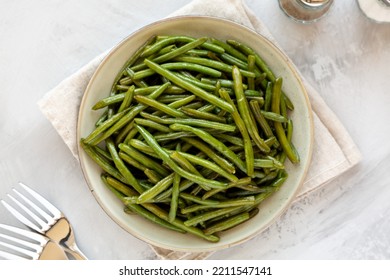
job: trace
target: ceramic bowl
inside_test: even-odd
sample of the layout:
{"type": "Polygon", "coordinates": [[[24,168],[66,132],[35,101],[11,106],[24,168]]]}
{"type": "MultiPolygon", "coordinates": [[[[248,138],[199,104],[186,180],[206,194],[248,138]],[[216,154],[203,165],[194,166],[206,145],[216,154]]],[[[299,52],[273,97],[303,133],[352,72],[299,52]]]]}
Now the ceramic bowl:
{"type": "Polygon", "coordinates": [[[234,228],[220,234],[220,241],[215,243],[209,242],[189,234],[183,234],[164,229],[136,215],[129,215],[123,212],[123,205],[102,182],[100,176],[101,170],[79,147],[79,156],[83,172],[89,188],[99,204],[110,217],[125,230],[134,236],[152,245],[172,250],[196,252],[203,251],[213,251],[233,246],[241,243],[252,238],[263,231],[279,218],[296,196],[297,191],[303,183],[310,162],[313,138],[313,125],[311,108],[306,91],[298,72],[288,57],[270,41],[252,30],[233,22],[220,18],[197,16],[184,16],[162,20],[143,27],[130,35],[112,49],[99,66],[90,81],[83,97],[79,114],[77,135],[79,139],[86,136],[94,129],[94,125],[101,112],[92,111],[91,107],[100,99],[107,97],[117,75],[123,68],[124,64],[135,51],[148,39],[153,35],[186,35],[196,37],[214,37],[221,40],[232,39],[242,42],[248,45],[261,55],[276,75],[283,77],[283,88],[295,105],[295,109],[291,114],[294,124],[293,140],[300,156],[300,163],[296,165],[287,164],[286,169],[289,175],[287,180],[281,189],[261,204],[259,214],[250,220],[234,228]]]}

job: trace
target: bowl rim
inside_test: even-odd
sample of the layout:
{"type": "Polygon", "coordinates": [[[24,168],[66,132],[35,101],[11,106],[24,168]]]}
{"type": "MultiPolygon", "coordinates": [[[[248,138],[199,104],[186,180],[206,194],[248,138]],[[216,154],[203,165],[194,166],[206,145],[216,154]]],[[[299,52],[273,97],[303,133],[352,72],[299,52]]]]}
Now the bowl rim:
{"type": "Polygon", "coordinates": [[[112,220],[121,228],[125,231],[138,239],[151,245],[170,250],[189,252],[208,252],[221,250],[241,244],[253,238],[265,230],[285,213],[302,186],[308,172],[312,158],[314,142],[314,125],[312,108],[305,84],[299,71],[295,65],[280,47],[273,41],[268,38],[264,35],[249,27],[230,19],[216,16],[198,15],[182,15],[178,16],[174,16],[154,21],[139,28],[130,33],[108,50],[95,70],[90,78],[81,98],[77,121],[76,131],[77,153],[83,176],[89,190],[101,208],[106,214],[112,220]],[[126,229],[122,222],[112,215],[96,193],[86,173],[85,163],[81,159],[82,148],[79,141],[81,134],[80,128],[81,122],[82,109],[85,105],[87,93],[90,89],[96,78],[102,70],[107,62],[124,43],[137,34],[161,24],[168,22],[184,20],[202,20],[204,19],[214,21],[225,22],[228,24],[232,24],[262,38],[284,61],[288,66],[299,85],[306,103],[308,116],[309,130],[308,135],[310,139],[308,147],[307,160],[296,188],[295,190],[286,201],[284,205],[272,219],[266,223],[260,228],[252,233],[234,242],[224,245],[216,243],[211,247],[198,249],[179,247],[168,247],[162,244],[156,242],[146,237],[130,231],[126,229]]]}

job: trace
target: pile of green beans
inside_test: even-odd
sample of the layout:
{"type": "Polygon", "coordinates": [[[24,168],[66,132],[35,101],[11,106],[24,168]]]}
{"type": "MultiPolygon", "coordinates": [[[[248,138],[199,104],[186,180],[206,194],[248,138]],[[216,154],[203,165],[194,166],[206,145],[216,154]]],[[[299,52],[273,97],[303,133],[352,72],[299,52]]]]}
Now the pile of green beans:
{"type": "Polygon", "coordinates": [[[282,78],[275,75],[258,53],[248,46],[234,40],[221,41],[215,38],[196,38],[185,36],[154,36],[138,49],[124,65],[106,98],[99,100],[91,109],[103,111],[92,132],[80,141],[82,148],[102,169],[101,178],[107,187],[123,202],[126,213],[135,213],[170,230],[191,234],[212,242],[219,242],[218,233],[234,227],[250,219],[259,212],[259,204],[275,192],[284,184],[288,175],[285,169],[285,160],[299,164],[299,156],[292,142],[293,124],[289,115],[294,106],[282,88],[282,78]]]}

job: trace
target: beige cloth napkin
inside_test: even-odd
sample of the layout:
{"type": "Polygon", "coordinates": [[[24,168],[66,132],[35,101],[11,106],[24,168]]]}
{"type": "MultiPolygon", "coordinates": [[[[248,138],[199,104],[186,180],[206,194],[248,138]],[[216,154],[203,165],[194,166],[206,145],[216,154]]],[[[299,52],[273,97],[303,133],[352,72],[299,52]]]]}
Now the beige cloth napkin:
{"type": "MultiPolygon", "coordinates": [[[[314,122],[314,148],[312,160],[306,179],[296,198],[298,200],[308,193],[317,189],[344,172],[359,162],[361,155],[348,133],[335,115],[329,108],[312,86],[305,82],[313,110],[314,122]]],[[[97,57],[74,74],[62,82],[43,97],[38,104],[42,112],[50,121],[72,152],[77,160],[77,148],[76,129],[79,105],[85,89],[96,68],[104,57],[107,52],[97,57]]],[[[188,15],[208,15],[226,18],[251,28],[272,40],[277,45],[266,27],[247,7],[243,0],[213,0],[212,6],[208,0],[195,0],[169,16],[188,15]]],[[[178,252],[151,246],[160,259],[205,259],[213,252],[197,253],[178,252]]]]}

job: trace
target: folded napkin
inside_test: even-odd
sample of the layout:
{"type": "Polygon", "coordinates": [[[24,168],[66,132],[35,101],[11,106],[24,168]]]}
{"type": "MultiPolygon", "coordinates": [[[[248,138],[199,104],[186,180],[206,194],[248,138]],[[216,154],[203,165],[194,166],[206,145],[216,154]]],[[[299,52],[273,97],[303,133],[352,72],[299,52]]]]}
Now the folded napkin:
{"type": "MultiPolygon", "coordinates": [[[[295,199],[298,200],[308,193],[318,189],[359,162],[361,155],[348,133],[335,115],[325,103],[313,87],[304,81],[313,110],[314,124],[314,147],[311,165],[303,185],[295,199]]],[[[77,148],[76,129],[79,105],[86,87],[96,68],[107,53],[107,51],[94,59],[45,95],[38,104],[42,112],[53,125],[77,159],[77,148]]],[[[242,0],[214,0],[211,5],[209,0],[195,0],[169,16],[188,15],[205,15],[222,17],[244,25],[267,37],[277,45],[265,25],[253,14],[242,0]]],[[[213,252],[195,253],[173,251],[151,246],[160,259],[205,259],[213,252]]]]}

